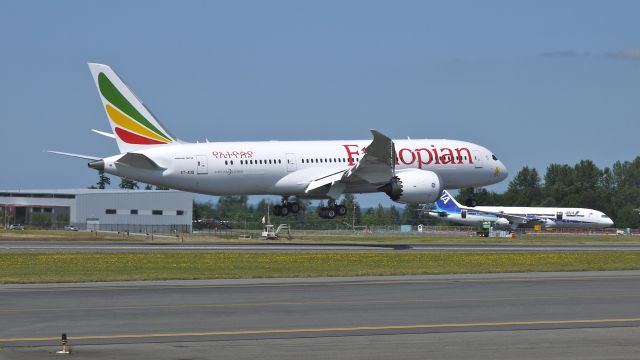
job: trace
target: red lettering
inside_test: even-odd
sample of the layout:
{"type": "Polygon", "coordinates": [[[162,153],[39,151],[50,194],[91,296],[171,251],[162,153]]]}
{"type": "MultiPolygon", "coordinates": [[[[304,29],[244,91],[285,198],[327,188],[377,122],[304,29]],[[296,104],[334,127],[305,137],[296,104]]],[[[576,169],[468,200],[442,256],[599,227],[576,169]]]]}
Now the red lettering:
{"type": "Polygon", "coordinates": [[[403,148],[398,153],[400,161],[404,164],[407,165],[413,164],[415,162],[416,156],[414,152],[407,148],[403,148]],[[406,152],[410,152],[408,153],[411,154],[411,159],[410,161],[406,161],[404,155],[402,154],[406,152]]]}
{"type": "Polygon", "coordinates": [[[353,144],[349,144],[347,145],[343,145],[347,153],[349,161],[349,165],[351,166],[355,165],[354,159],[353,156],[355,155],[359,156],[358,145],[353,144]],[[350,147],[355,147],[355,151],[350,149],[352,148],[350,147]]]}
{"type": "Polygon", "coordinates": [[[417,154],[418,162],[418,168],[422,168],[423,165],[427,165],[431,163],[433,160],[433,156],[431,152],[428,149],[424,148],[418,148],[420,149],[415,149],[415,153],[417,154]],[[428,156],[428,161],[424,161],[421,153],[423,150],[428,156]]]}
{"type": "Polygon", "coordinates": [[[454,163],[453,156],[453,151],[449,148],[442,148],[440,149],[442,153],[447,152],[449,153],[447,154],[442,154],[442,163],[445,164],[454,163]]]}
{"type": "Polygon", "coordinates": [[[463,158],[462,151],[466,151],[468,158],[469,164],[473,164],[472,157],[469,149],[467,148],[456,148],[455,150],[459,159],[458,162],[458,164],[463,164],[463,158]]]}
{"type": "Polygon", "coordinates": [[[432,146],[431,144],[432,149],[431,150],[433,154],[433,156],[435,160],[435,164],[440,164],[440,160],[439,158],[438,151],[433,144],[432,146]]]}

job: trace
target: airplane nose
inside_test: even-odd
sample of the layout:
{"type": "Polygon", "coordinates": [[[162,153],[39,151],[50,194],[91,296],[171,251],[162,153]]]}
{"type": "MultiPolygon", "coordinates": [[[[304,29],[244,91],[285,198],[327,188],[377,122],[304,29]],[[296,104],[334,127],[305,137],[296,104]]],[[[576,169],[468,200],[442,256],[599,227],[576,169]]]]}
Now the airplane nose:
{"type": "Polygon", "coordinates": [[[507,169],[505,165],[504,165],[501,161],[499,165],[500,171],[500,179],[503,180],[507,178],[509,174],[507,169]]]}

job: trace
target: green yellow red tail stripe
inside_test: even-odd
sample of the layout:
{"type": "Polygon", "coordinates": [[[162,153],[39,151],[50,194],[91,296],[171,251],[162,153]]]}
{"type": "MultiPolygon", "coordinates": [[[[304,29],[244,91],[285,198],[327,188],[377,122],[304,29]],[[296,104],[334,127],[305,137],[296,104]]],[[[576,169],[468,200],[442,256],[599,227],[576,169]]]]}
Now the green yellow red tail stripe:
{"type": "Polygon", "coordinates": [[[98,86],[101,94],[109,103],[105,104],[105,109],[112,122],[116,125],[115,128],[116,135],[123,141],[129,144],[149,145],[158,144],[166,144],[174,141],[173,139],[143,116],[126,98],[114,85],[104,73],[100,72],[98,75],[98,86]]]}

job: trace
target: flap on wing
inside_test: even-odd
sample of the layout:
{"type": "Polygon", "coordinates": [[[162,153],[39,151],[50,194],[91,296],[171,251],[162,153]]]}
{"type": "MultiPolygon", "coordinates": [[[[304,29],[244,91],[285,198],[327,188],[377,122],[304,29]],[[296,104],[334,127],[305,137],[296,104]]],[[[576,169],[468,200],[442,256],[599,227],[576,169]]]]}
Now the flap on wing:
{"type": "Polygon", "coordinates": [[[365,154],[354,167],[336,172],[316,179],[310,182],[305,191],[307,193],[324,186],[330,186],[327,196],[336,198],[342,194],[346,187],[346,184],[364,181],[373,185],[382,185],[388,183],[395,174],[395,147],[393,142],[390,138],[375,130],[370,130],[374,138],[372,142],[367,146],[365,154]]]}
{"type": "Polygon", "coordinates": [[[357,165],[346,173],[343,181],[349,182],[349,178],[356,177],[364,180],[371,184],[383,184],[388,183],[391,178],[395,175],[395,146],[392,140],[384,134],[372,129],[370,130],[373,135],[374,139],[366,148],[366,152],[357,165]]]}
{"type": "Polygon", "coordinates": [[[307,187],[305,191],[307,193],[318,188],[325,186],[341,180],[345,172],[346,171],[340,171],[333,174],[328,175],[317,179],[311,182],[307,187]]]}
{"type": "Polygon", "coordinates": [[[137,168],[145,169],[154,170],[164,170],[165,168],[160,166],[148,157],[145,155],[138,153],[131,153],[127,153],[115,162],[118,164],[137,168]]]}

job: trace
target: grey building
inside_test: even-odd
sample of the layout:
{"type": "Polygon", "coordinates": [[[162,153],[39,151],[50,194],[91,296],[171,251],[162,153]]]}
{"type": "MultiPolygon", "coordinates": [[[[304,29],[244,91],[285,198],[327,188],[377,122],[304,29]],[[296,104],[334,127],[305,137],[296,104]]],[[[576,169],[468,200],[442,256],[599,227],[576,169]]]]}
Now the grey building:
{"type": "Polygon", "coordinates": [[[81,229],[108,231],[153,232],[190,232],[192,223],[193,194],[174,190],[136,190],[62,189],[58,190],[0,190],[0,207],[2,224],[5,228],[14,223],[24,224],[28,227],[39,228],[62,228],[70,223],[81,229]]]}

